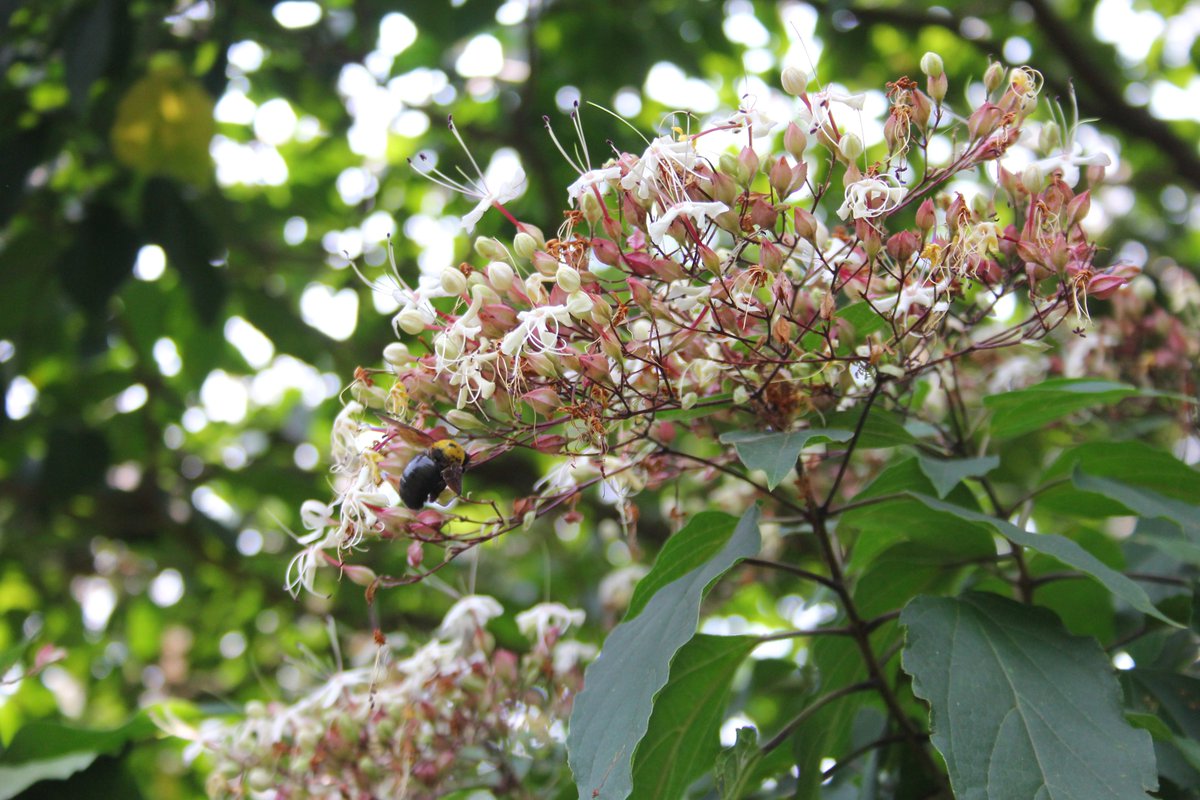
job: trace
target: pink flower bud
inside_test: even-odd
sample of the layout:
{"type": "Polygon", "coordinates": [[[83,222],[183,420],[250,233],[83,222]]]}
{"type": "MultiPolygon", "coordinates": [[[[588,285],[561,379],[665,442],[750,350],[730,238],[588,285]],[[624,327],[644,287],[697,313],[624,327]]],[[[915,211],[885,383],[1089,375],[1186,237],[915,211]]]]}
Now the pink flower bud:
{"type": "Polygon", "coordinates": [[[791,121],[785,130],[783,139],[785,148],[789,154],[798,160],[802,158],[807,146],[807,137],[803,130],[795,123],[791,121]]]}
{"type": "Polygon", "coordinates": [[[744,182],[748,183],[757,174],[760,164],[760,159],[756,152],[750,146],[744,146],[740,152],[737,159],[739,166],[738,174],[739,178],[746,176],[744,182]]]}
{"type": "Polygon", "coordinates": [[[679,280],[686,277],[687,273],[679,263],[671,259],[659,258],[653,260],[652,267],[655,276],[662,280],[669,281],[679,280]]]}
{"type": "Polygon", "coordinates": [[[376,573],[369,568],[361,565],[343,565],[341,568],[342,575],[357,585],[366,587],[374,583],[377,579],[376,573]]]}
{"type": "Polygon", "coordinates": [[[527,392],[520,397],[524,402],[540,414],[548,416],[561,406],[557,391],[547,386],[542,386],[527,392]]]}
{"type": "Polygon", "coordinates": [[[714,250],[703,244],[698,244],[697,248],[699,252],[701,262],[706,269],[715,274],[719,273],[721,262],[719,255],[714,250]]]}
{"type": "Polygon", "coordinates": [[[929,96],[919,90],[913,90],[911,94],[912,102],[912,120],[922,131],[927,128],[932,111],[932,102],[929,96]]]}
{"type": "Polygon", "coordinates": [[[626,281],[633,300],[638,306],[644,309],[649,309],[651,302],[652,295],[649,289],[644,282],[634,277],[629,277],[626,281]]]}
{"type": "Polygon", "coordinates": [[[586,353],[578,357],[580,369],[587,377],[596,382],[606,382],[610,379],[609,368],[609,361],[606,356],[596,353],[586,353]]]}
{"type": "Polygon", "coordinates": [[[620,257],[620,251],[617,245],[613,241],[597,237],[591,240],[591,245],[596,258],[603,264],[610,266],[615,266],[619,263],[620,257]]]}
{"type": "Polygon", "coordinates": [[[559,264],[558,259],[543,251],[539,250],[534,253],[532,259],[532,263],[535,269],[543,275],[552,276],[556,274],[559,264]]]}
{"type": "Polygon", "coordinates": [[[478,317],[483,329],[483,333],[493,339],[498,339],[516,327],[518,323],[516,311],[507,305],[499,304],[489,304],[481,307],[478,313],[478,317]]]}
{"type": "Polygon", "coordinates": [[[783,250],[770,241],[764,241],[760,246],[760,257],[759,262],[763,269],[772,273],[778,272],[784,262],[785,254],[783,250]]]}
{"type": "Polygon", "coordinates": [[[921,203],[916,212],[915,221],[919,228],[926,233],[933,229],[936,223],[936,213],[934,203],[932,199],[926,199],[921,203]]]}
{"type": "Polygon", "coordinates": [[[936,78],[931,76],[927,78],[927,92],[930,97],[940,108],[948,90],[948,80],[947,76],[944,72],[936,78]]]}
{"type": "Polygon", "coordinates": [[[790,188],[792,176],[792,171],[785,158],[781,157],[772,166],[769,173],[769,182],[777,197],[784,200],[791,192],[790,188]]]}
{"type": "Polygon", "coordinates": [[[1004,117],[1004,109],[993,103],[985,102],[971,114],[967,121],[968,131],[972,141],[986,137],[997,129],[1004,117]]]}
{"type": "Polygon", "coordinates": [[[1070,200],[1067,205],[1067,224],[1070,229],[1081,223],[1086,217],[1090,210],[1090,191],[1085,191],[1070,200]]]}
{"type": "Polygon", "coordinates": [[[892,235],[887,241],[886,246],[887,252],[898,264],[906,265],[920,247],[920,241],[913,232],[906,230],[892,235]]]}
{"type": "Polygon", "coordinates": [[[649,277],[654,274],[653,265],[653,260],[649,254],[642,252],[630,252],[622,255],[622,259],[633,274],[642,277],[649,277]]]}
{"type": "Polygon", "coordinates": [[[818,228],[817,222],[813,214],[807,210],[799,207],[793,211],[793,221],[797,236],[809,241],[813,241],[816,235],[818,228]]]}
{"type": "Polygon", "coordinates": [[[750,208],[750,217],[752,222],[759,228],[765,230],[772,230],[775,226],[778,220],[778,210],[763,197],[756,197],[750,208]]]}
{"type": "Polygon", "coordinates": [[[1088,283],[1087,294],[1102,300],[1108,299],[1118,290],[1128,284],[1131,278],[1136,276],[1140,272],[1140,268],[1131,264],[1117,265],[1106,272],[1095,275],[1088,283]]]}

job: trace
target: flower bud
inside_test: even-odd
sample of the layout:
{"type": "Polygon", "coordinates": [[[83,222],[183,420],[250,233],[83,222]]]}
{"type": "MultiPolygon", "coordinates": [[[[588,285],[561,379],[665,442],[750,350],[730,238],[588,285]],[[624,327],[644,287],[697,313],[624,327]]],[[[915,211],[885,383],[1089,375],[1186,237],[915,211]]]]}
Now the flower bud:
{"type": "Polygon", "coordinates": [[[1045,177],[1036,164],[1030,164],[1022,171],[1021,178],[1021,185],[1031,194],[1035,194],[1041,191],[1044,186],[1045,181],[1045,177]]]}
{"type": "Polygon", "coordinates": [[[806,88],[809,81],[809,76],[802,70],[794,66],[789,66],[784,68],[781,74],[781,84],[784,90],[791,95],[799,97],[806,94],[806,88]]]}
{"type": "Polygon", "coordinates": [[[985,72],[983,80],[985,89],[989,95],[997,90],[1003,81],[1005,76],[1005,71],[1003,65],[998,62],[992,62],[985,72]]]}
{"type": "Polygon", "coordinates": [[[945,73],[936,78],[931,77],[927,78],[926,90],[929,95],[937,106],[941,106],[948,91],[948,79],[945,73]]]}
{"type": "Polygon", "coordinates": [[[771,204],[761,197],[756,197],[750,208],[750,217],[752,222],[759,228],[763,230],[770,230],[774,228],[778,219],[778,210],[771,204]]]}
{"type": "Polygon", "coordinates": [[[984,138],[996,130],[1005,115],[1003,109],[993,103],[985,102],[971,114],[967,121],[968,132],[972,141],[984,138]]]}
{"type": "Polygon", "coordinates": [[[606,301],[599,299],[594,299],[590,318],[593,323],[603,326],[607,325],[611,322],[613,313],[612,308],[606,301]]]}
{"type": "Polygon", "coordinates": [[[785,130],[783,138],[784,146],[788,153],[798,160],[802,158],[803,154],[806,150],[808,141],[805,132],[794,122],[790,122],[785,130]]]}
{"type": "Polygon", "coordinates": [[[1067,219],[1068,227],[1073,227],[1081,223],[1086,217],[1090,210],[1090,191],[1085,191],[1070,200],[1067,205],[1067,219]]]}
{"type": "Polygon", "coordinates": [[[912,102],[912,119],[919,129],[924,130],[927,128],[932,111],[932,103],[929,96],[925,93],[918,90],[914,90],[911,94],[912,102]]]}
{"type": "Polygon", "coordinates": [[[442,359],[446,361],[453,361],[461,355],[462,348],[457,338],[449,336],[444,333],[440,333],[435,336],[433,344],[435,353],[442,359]]]}
{"type": "Polygon", "coordinates": [[[616,266],[620,260],[620,251],[617,245],[609,239],[593,238],[591,242],[593,253],[598,261],[607,266],[616,266]]]}
{"type": "Polygon", "coordinates": [[[425,330],[427,325],[425,316],[422,312],[415,308],[410,306],[399,312],[394,319],[394,324],[407,334],[416,335],[421,333],[425,330]]]}
{"type": "Polygon", "coordinates": [[[581,319],[591,314],[597,305],[586,292],[576,291],[569,296],[566,305],[569,314],[577,319],[581,319]]]}
{"type": "Polygon", "coordinates": [[[525,393],[520,397],[523,401],[538,413],[544,415],[551,415],[561,404],[557,392],[549,386],[541,386],[525,393]]]}
{"type": "Polygon", "coordinates": [[[736,184],[730,176],[724,172],[718,172],[712,176],[712,188],[711,193],[714,198],[732,207],[735,202],[739,192],[736,184]]]}
{"type": "Polygon", "coordinates": [[[793,212],[793,221],[797,236],[809,241],[813,241],[817,232],[817,221],[813,214],[806,209],[797,207],[793,212]]]}
{"type": "Polygon", "coordinates": [[[531,260],[534,267],[540,274],[550,277],[555,275],[559,265],[559,261],[548,253],[542,250],[538,250],[533,255],[531,260]]]}
{"type": "Polygon", "coordinates": [[[485,335],[494,339],[501,338],[518,325],[516,311],[509,306],[502,303],[485,304],[478,310],[478,317],[485,335]]]}
{"type": "Polygon", "coordinates": [[[377,579],[376,573],[368,567],[360,565],[350,565],[348,564],[341,567],[341,571],[344,576],[357,585],[367,587],[374,583],[377,579]]]}
{"type": "Polygon", "coordinates": [[[487,266],[487,272],[488,280],[496,290],[502,292],[507,291],[512,284],[514,276],[514,271],[510,265],[502,261],[494,261],[487,266]]]}
{"type": "Polygon", "coordinates": [[[1057,123],[1051,122],[1047,122],[1042,125],[1039,131],[1038,140],[1038,147],[1040,152],[1047,154],[1053,153],[1062,145],[1061,130],[1057,123]]]}
{"type": "Polygon", "coordinates": [[[779,271],[782,266],[785,259],[785,252],[771,241],[765,241],[760,245],[759,262],[760,266],[768,272],[775,273],[779,271]]]}
{"type": "Polygon", "coordinates": [[[738,177],[743,184],[747,185],[753,180],[759,169],[760,165],[760,158],[751,146],[744,146],[737,156],[739,167],[738,177]]]}
{"type": "Polygon", "coordinates": [[[912,231],[904,230],[889,237],[886,243],[886,249],[889,255],[900,265],[907,265],[912,256],[916,253],[920,245],[920,241],[912,231]]]}
{"type": "Polygon", "coordinates": [[[581,283],[581,278],[579,272],[573,268],[564,264],[560,264],[555,274],[555,279],[558,286],[565,292],[570,294],[579,290],[581,283]]]}
{"type": "Polygon", "coordinates": [[[844,133],[838,143],[838,150],[843,159],[849,162],[854,162],[864,153],[864,146],[860,137],[853,133],[844,133]]]}
{"type": "Polygon", "coordinates": [[[497,239],[490,237],[478,237],[474,243],[474,248],[477,254],[490,261],[502,260],[506,261],[509,260],[509,256],[503,245],[497,239]]]}
{"type": "Polygon", "coordinates": [[[408,348],[404,343],[398,342],[393,342],[384,347],[383,353],[383,357],[386,362],[393,366],[405,366],[413,360],[408,348]]]}
{"type": "Polygon", "coordinates": [[[513,250],[521,259],[528,260],[533,254],[538,247],[538,243],[532,235],[525,231],[520,231],[515,236],[513,242],[513,250]]]}
{"type": "Polygon", "coordinates": [[[584,215],[585,220],[590,224],[594,225],[603,217],[603,208],[600,201],[592,190],[584,193],[580,199],[580,208],[584,215]]]}
{"type": "Polygon", "coordinates": [[[466,290],[467,286],[467,280],[465,275],[456,267],[446,267],[441,274],[440,281],[441,287],[448,295],[455,296],[463,294],[466,290]]]}
{"type": "Polygon", "coordinates": [[[931,78],[936,78],[941,77],[944,73],[944,64],[942,58],[938,54],[931,52],[926,52],[922,57],[920,61],[920,68],[923,73],[931,78]]]}
{"type": "Polygon", "coordinates": [[[474,414],[460,409],[451,409],[445,413],[445,420],[460,431],[483,432],[490,430],[488,426],[474,414]]]}
{"type": "Polygon", "coordinates": [[[916,224],[926,233],[933,229],[936,223],[936,213],[934,204],[932,199],[926,199],[920,205],[917,210],[915,218],[916,224]]]}
{"type": "Polygon", "coordinates": [[[652,295],[647,285],[642,281],[634,277],[628,277],[627,282],[631,297],[635,304],[644,309],[650,309],[652,295]]]}
{"type": "Polygon", "coordinates": [[[419,568],[423,561],[424,551],[422,542],[415,540],[408,545],[406,552],[406,560],[409,566],[414,569],[419,568]]]}

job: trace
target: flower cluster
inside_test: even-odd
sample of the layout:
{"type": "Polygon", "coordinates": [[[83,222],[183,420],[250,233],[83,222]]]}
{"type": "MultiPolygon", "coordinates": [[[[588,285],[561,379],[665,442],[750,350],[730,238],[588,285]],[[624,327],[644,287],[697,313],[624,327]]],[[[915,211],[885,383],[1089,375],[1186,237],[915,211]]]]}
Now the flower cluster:
{"type": "Polygon", "coordinates": [[[567,157],[580,176],[567,190],[564,220],[551,237],[503,207],[514,191],[466,187],[482,203],[463,221],[469,231],[490,206],[513,224],[511,244],[483,236],[474,241],[477,262],[455,265],[411,288],[391,261],[401,307],[393,321],[403,340],[386,346],[383,369],[360,369],[334,435],[340,496],[330,505],[313,502],[288,586],[311,589],[318,567],[329,566],[370,589],[419,580],[473,547],[551,512],[571,517],[582,490],[595,485],[628,530],[637,523],[636,494],[688,474],[711,482],[716,461],[690,458],[672,445],[689,431],[706,440],[732,425],[788,430],[852,406],[882,383],[934,379],[946,365],[1013,345],[1045,339],[1065,322],[1082,333],[1089,320],[1087,298],[1108,298],[1137,272],[1129,266],[1099,267],[1083,224],[1107,157],[1084,154],[1058,123],[1032,124],[1042,80],[1032,68],[989,68],[977,107],[956,113],[945,104],[949,82],[938,57],[922,59],[925,87],[905,76],[888,85],[883,141],[868,151],[860,135],[865,98],[819,87],[797,68],[786,69],[782,83],[795,98],[793,120],[768,120],[752,107],[707,122],[694,134],[677,129],[592,167],[577,111],[573,116],[582,158],[567,157]],[[472,466],[522,447],[560,457],[557,465],[518,498],[483,502],[467,476],[466,501],[492,509],[487,517],[434,507],[411,511],[396,501],[406,465],[420,452],[370,409],[427,432],[432,439],[455,438],[468,446],[472,466]],[[382,577],[349,558],[368,538],[407,541],[408,573],[382,577]],[[1005,297],[1016,298],[1016,321],[997,311],[1005,297]],[[1012,157],[1038,141],[1024,168],[1012,157]],[[429,546],[443,549],[442,557],[425,562],[429,546]]]}
{"type": "MultiPolygon", "coordinates": [[[[171,733],[190,741],[187,758],[207,752],[215,762],[207,788],[209,796],[262,798],[441,797],[458,789],[486,789],[501,796],[516,786],[536,786],[539,768],[553,778],[562,759],[566,717],[582,680],[582,666],[595,655],[595,648],[564,637],[569,627],[583,623],[583,612],[547,603],[517,615],[517,625],[533,645],[524,655],[499,647],[484,625],[503,611],[496,599],[469,595],[450,608],[435,638],[393,664],[378,656],[374,666],[340,670],[296,703],[251,704],[245,718],[232,723],[210,718],[196,728],[170,717],[160,724],[171,733]]],[[[391,653],[381,644],[380,656],[391,653]]]]}

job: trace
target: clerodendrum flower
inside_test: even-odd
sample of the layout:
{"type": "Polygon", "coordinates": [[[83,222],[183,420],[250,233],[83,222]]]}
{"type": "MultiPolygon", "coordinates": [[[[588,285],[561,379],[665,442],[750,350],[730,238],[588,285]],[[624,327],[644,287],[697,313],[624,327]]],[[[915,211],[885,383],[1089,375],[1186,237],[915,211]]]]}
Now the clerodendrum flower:
{"type": "Polygon", "coordinates": [[[660,216],[648,225],[648,231],[653,244],[660,246],[667,229],[680,216],[690,218],[701,226],[723,213],[730,210],[728,205],[719,201],[702,202],[690,201],[684,201],[672,205],[665,209],[660,216]]]}
{"type": "Polygon", "coordinates": [[[524,172],[519,165],[515,166],[510,174],[504,179],[492,179],[491,185],[458,132],[451,117],[448,126],[467,156],[478,177],[472,178],[460,169],[461,180],[449,176],[432,165],[423,153],[415,164],[410,158],[409,163],[421,174],[441,186],[479,201],[475,208],[462,218],[462,225],[467,232],[471,232],[484,213],[491,207],[503,208],[503,204],[516,198],[523,192],[526,179],[524,172]]]}
{"type": "Polygon", "coordinates": [[[622,179],[620,184],[623,189],[635,191],[638,198],[645,200],[657,194],[673,198],[681,198],[685,196],[683,189],[686,181],[694,173],[693,168],[697,160],[695,148],[690,137],[676,141],[669,134],[653,139],[641,156],[622,179]]]}
{"type": "Polygon", "coordinates": [[[902,203],[907,193],[905,188],[894,184],[895,180],[889,177],[888,181],[880,177],[865,177],[847,186],[845,190],[845,200],[836,213],[840,218],[867,219],[878,217],[889,213],[902,203]]]}

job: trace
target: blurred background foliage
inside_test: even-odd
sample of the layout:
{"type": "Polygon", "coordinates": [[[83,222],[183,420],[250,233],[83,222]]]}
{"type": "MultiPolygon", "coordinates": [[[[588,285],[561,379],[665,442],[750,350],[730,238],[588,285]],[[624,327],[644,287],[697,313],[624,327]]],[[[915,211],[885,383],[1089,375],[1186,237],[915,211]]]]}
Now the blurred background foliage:
{"type": "MultiPolygon", "coordinates": [[[[371,279],[381,275],[390,233],[405,277],[471,257],[457,218],[471,206],[416,176],[405,160],[423,151],[465,165],[444,123],[450,113],[478,159],[519,157],[529,175],[528,192],[510,207],[547,231],[557,225],[573,173],[545,136],[543,114],[571,142],[569,111],[576,99],[614,109],[648,134],[722,107],[785,102],[774,87],[786,61],[860,92],[917,70],[925,50],[941,53],[955,93],[983,74],[990,56],[1043,71],[1049,96],[1065,98],[1073,80],[1089,148],[1102,147],[1118,157],[1099,202],[1107,264],[1119,257],[1156,269],[1172,262],[1192,267],[1200,254],[1200,141],[1199,9],[1185,0],[1019,0],[1015,2],[680,2],[676,0],[388,2],[158,2],[154,0],[0,0],[0,497],[0,742],[39,718],[97,728],[121,726],[142,705],[175,696],[216,711],[299,687],[330,652],[328,614],[337,619],[341,638],[367,646],[373,626],[420,636],[451,602],[445,593],[417,588],[384,592],[370,611],[357,587],[295,601],[281,587],[302,500],[328,497],[327,441],[339,394],[358,365],[376,366],[391,334],[389,292],[373,291],[347,267],[352,258],[371,279]],[[17,680],[45,643],[66,649],[65,658],[29,680],[17,680]]],[[[593,579],[637,556],[616,534],[611,510],[586,519],[582,531],[550,526],[509,538],[478,564],[474,585],[517,610],[545,596],[588,609],[595,624],[603,621],[593,579]]],[[[193,797],[201,788],[172,745],[140,746],[126,760],[102,759],[116,781],[135,780],[145,797],[193,797]]],[[[585,107],[584,125],[595,164],[616,146],[639,152],[637,133],[608,114],[585,107]]],[[[541,468],[505,462],[470,477],[498,498],[526,494],[541,468]]],[[[653,508],[645,510],[639,543],[652,553],[667,529],[653,508]]],[[[486,215],[477,232],[511,235],[500,215],[486,215]]],[[[380,553],[381,568],[400,571],[404,553],[380,553]]],[[[445,578],[463,587],[469,566],[445,578]]],[[[751,585],[741,605],[757,609],[751,585]]]]}

